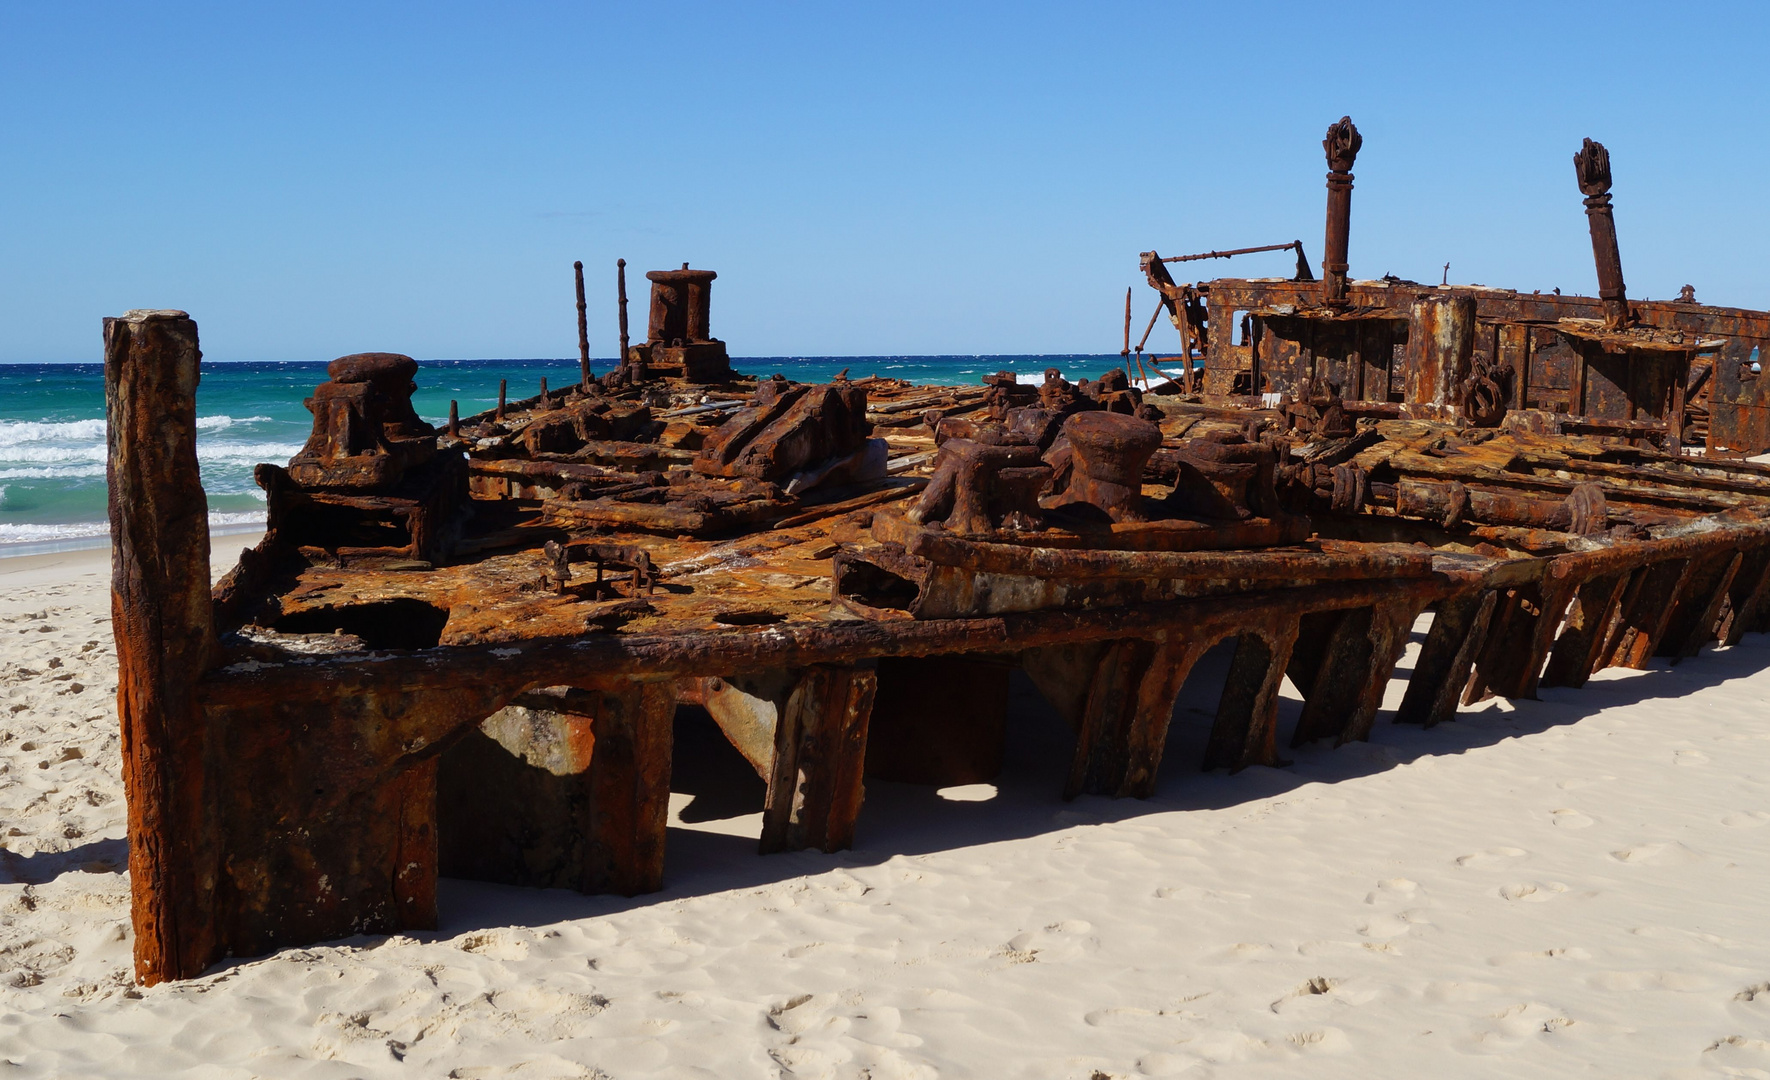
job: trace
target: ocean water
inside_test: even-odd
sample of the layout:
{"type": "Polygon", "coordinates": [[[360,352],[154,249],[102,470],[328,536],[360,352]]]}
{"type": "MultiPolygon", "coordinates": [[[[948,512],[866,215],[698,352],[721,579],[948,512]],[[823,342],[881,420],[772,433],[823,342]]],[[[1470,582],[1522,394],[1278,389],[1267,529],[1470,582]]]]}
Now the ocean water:
{"type": "MultiPolygon", "coordinates": [[[[0,557],[108,543],[105,467],[106,459],[102,364],[24,364],[0,366],[0,557]]],[[[214,533],[247,532],[263,526],[264,497],[251,478],[259,462],[285,463],[305,443],[312,421],[302,402],[325,377],[324,362],[251,363],[211,362],[204,365],[198,396],[198,455],[214,533]]],[[[1008,369],[1025,381],[1037,379],[1046,367],[1060,366],[1070,378],[1094,377],[1119,363],[1118,356],[1062,356],[774,357],[733,359],[736,369],[761,376],[778,372],[798,381],[825,381],[846,367],[853,378],[873,374],[928,384],[977,384],[985,374],[1008,369]]],[[[578,380],[576,359],[486,360],[421,361],[414,404],[421,417],[439,424],[445,421],[452,398],[464,417],[495,406],[499,379],[508,379],[511,399],[533,396],[543,375],[555,389],[578,380]]],[[[612,360],[594,362],[594,372],[606,371],[612,360]]]]}

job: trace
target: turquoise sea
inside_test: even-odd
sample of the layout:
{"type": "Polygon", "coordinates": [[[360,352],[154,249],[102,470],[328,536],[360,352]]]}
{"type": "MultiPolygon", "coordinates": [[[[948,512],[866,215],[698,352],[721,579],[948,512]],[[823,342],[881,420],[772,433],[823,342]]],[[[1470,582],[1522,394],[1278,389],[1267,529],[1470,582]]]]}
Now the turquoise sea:
{"type": "MultiPolygon", "coordinates": [[[[100,364],[0,364],[0,556],[107,543],[103,382],[100,364]]],[[[199,456],[214,532],[245,532],[262,526],[264,499],[252,479],[253,466],[261,462],[284,463],[305,443],[312,421],[302,402],[325,377],[324,362],[251,363],[206,362],[198,394],[199,456]]],[[[759,376],[778,372],[797,381],[823,381],[846,367],[854,377],[873,374],[932,384],[977,384],[985,373],[1012,370],[1024,381],[1036,380],[1047,366],[1061,367],[1070,378],[1094,377],[1119,363],[1118,356],[976,356],[737,358],[734,367],[759,376]]],[[[543,375],[555,389],[578,379],[577,360],[557,359],[421,361],[415,405],[421,416],[440,425],[453,398],[464,416],[495,406],[499,379],[508,379],[511,399],[534,395],[543,375]]],[[[606,371],[612,359],[594,362],[595,372],[606,371]]]]}

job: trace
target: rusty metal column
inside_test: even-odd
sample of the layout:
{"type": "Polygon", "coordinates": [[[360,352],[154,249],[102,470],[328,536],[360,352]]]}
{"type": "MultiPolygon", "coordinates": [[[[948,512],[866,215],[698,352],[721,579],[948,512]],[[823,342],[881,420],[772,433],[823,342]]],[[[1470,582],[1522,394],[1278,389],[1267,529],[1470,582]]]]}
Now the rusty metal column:
{"type": "Polygon", "coordinates": [[[587,314],[582,261],[575,261],[574,267],[577,314],[577,322],[580,358],[581,388],[587,392],[591,382],[587,328],[587,314]]]}
{"type": "Polygon", "coordinates": [[[629,363],[629,330],[625,273],[625,259],[620,257],[617,261],[617,296],[618,300],[619,356],[617,368],[626,368],[629,363]]]}
{"type": "Polygon", "coordinates": [[[1623,329],[1630,320],[1610,195],[1612,179],[1608,152],[1602,144],[1587,138],[1574,158],[1579,186],[1584,196],[1601,298],[1604,304],[1606,329],[1623,329]]]}
{"type": "Polygon", "coordinates": [[[1330,305],[1346,304],[1350,204],[1353,176],[1350,171],[1363,140],[1348,116],[1344,118],[1329,127],[1323,142],[1329,169],[1327,176],[1328,199],[1323,262],[1323,301],[1330,305]]]}
{"type": "Polygon", "coordinates": [[[209,788],[210,750],[206,719],[196,688],[216,651],[212,618],[207,510],[196,455],[196,396],[200,359],[197,326],[183,311],[140,310],[104,320],[109,502],[113,554],[112,611],[118,663],[118,699],[128,826],[136,980],[146,984],[194,976],[217,957],[217,821],[209,788]]]}
{"type": "Polygon", "coordinates": [[[1476,327],[1476,304],[1473,297],[1432,293],[1415,300],[1411,310],[1408,330],[1405,405],[1405,415],[1412,419],[1450,420],[1454,417],[1458,385],[1470,375],[1476,327]]]}

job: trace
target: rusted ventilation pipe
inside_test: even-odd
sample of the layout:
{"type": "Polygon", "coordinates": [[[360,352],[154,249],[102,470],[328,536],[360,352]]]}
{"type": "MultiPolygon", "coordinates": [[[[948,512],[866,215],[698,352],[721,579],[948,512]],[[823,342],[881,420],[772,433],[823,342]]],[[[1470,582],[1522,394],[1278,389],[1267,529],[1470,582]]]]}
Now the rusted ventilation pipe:
{"type": "Polygon", "coordinates": [[[1604,304],[1606,328],[1616,330],[1626,327],[1630,319],[1611,202],[1610,190],[1612,181],[1608,152],[1602,144],[1586,138],[1581,149],[1574,157],[1579,186],[1583,194],[1592,242],[1601,298],[1604,304]]]}
{"type": "Polygon", "coordinates": [[[1352,167],[1363,140],[1348,116],[1343,118],[1329,127],[1323,142],[1329,168],[1327,179],[1328,198],[1324,254],[1323,300],[1328,305],[1342,305],[1347,302],[1348,240],[1349,233],[1350,195],[1353,185],[1352,167]]]}

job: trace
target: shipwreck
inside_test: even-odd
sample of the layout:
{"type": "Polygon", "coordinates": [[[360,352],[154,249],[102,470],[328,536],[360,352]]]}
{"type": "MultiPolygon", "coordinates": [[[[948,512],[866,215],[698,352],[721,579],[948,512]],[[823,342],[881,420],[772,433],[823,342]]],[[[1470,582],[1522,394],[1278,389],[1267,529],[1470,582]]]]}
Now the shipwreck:
{"type": "Polygon", "coordinates": [[[1601,283],[1597,299],[1347,276],[1355,127],[1345,119],[1328,129],[1328,220],[1319,280],[1298,245],[1295,277],[1178,283],[1155,251],[1141,265],[1184,345],[1163,382],[1121,367],[1073,381],[1054,368],[1035,384],[1005,372],[959,388],[844,376],[819,386],[739,374],[710,328],[711,270],[652,271],[646,340],[629,343],[622,263],[619,364],[592,377],[580,279],[580,381],[432,427],[410,405],[418,363],[387,352],[341,357],[314,392],[312,438],[290,462],[258,467],[269,509],[265,537],[211,588],[206,506],[196,458],[197,326],[181,311],[138,311],[104,322],[115,613],[138,979],[190,978],[220,959],[345,936],[434,927],[438,874],[634,895],[661,887],[675,709],[702,706],[767,785],[761,852],[851,845],[867,776],[945,784],[988,780],[1000,766],[1010,672],[1020,666],[1076,731],[1065,795],[1150,796],[1177,694],[1197,660],[1218,643],[1235,643],[1202,768],[1278,763],[1278,694],[1287,677],[1304,700],[1293,742],[1365,740],[1416,624],[1425,635],[1394,720],[1436,725],[1465,703],[1581,684],[1600,668],[1687,657],[1770,622],[1770,470],[1742,459],[1770,447],[1770,408],[1757,364],[1770,313],[1627,297],[1610,201],[1609,155],[1589,140],[1575,159],[1601,283]]]}

